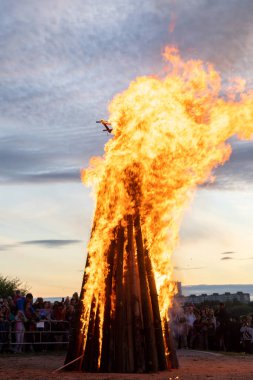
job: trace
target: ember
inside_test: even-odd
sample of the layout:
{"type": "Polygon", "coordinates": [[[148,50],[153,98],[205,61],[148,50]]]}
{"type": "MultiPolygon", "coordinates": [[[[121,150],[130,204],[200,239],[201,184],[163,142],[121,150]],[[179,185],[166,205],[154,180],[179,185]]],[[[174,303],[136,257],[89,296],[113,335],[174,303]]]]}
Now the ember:
{"type": "Polygon", "coordinates": [[[113,138],[106,145],[104,158],[92,158],[89,168],[82,173],[82,181],[93,186],[96,199],[96,207],[81,295],[82,299],[80,325],[69,351],[66,362],[81,356],[75,367],[87,371],[103,371],[134,372],[155,371],[177,366],[176,358],[171,345],[167,314],[173,293],[170,284],[172,274],[170,258],[178,239],[179,224],[184,210],[190,200],[197,185],[213,180],[212,169],[228,160],[231,153],[231,146],[226,141],[235,134],[243,138],[251,139],[253,131],[253,92],[243,93],[243,81],[236,78],[232,96],[230,86],[225,96],[221,97],[221,78],[211,65],[198,61],[182,61],[176,48],[167,47],[163,55],[169,64],[165,78],[142,77],[131,83],[128,89],[115,97],[109,107],[113,138]]]}

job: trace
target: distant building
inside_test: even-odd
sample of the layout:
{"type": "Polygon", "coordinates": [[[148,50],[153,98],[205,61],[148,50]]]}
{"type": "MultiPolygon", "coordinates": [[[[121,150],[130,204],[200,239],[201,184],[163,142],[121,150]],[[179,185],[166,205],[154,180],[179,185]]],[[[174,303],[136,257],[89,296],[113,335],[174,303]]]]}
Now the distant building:
{"type": "MultiPolygon", "coordinates": [[[[175,297],[179,302],[184,304],[187,303],[198,304],[206,302],[229,302],[238,301],[242,303],[249,303],[250,301],[250,294],[248,293],[244,293],[240,291],[236,292],[238,293],[234,293],[226,292],[223,294],[214,293],[210,295],[205,294],[197,295],[184,296],[178,292],[175,297]]],[[[181,284],[180,282],[180,287],[177,285],[179,290],[180,289],[181,289],[181,284]]]]}

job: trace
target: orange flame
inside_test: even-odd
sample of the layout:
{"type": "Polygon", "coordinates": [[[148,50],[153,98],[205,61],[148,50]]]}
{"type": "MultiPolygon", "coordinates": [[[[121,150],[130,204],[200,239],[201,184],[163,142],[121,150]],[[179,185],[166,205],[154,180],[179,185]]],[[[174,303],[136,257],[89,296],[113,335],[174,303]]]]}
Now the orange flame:
{"type": "Polygon", "coordinates": [[[230,87],[225,96],[221,96],[221,77],[211,64],[195,60],[183,61],[175,47],[167,47],[163,53],[168,66],[167,74],[164,78],[140,77],[133,81],[125,91],[115,96],[109,106],[110,118],[114,137],[105,145],[105,154],[103,158],[93,158],[90,167],[83,171],[82,179],[88,185],[93,184],[96,198],[96,213],[94,217],[94,228],[88,247],[90,262],[87,272],[88,280],[85,286],[85,312],[83,317],[86,321],[93,295],[103,311],[105,276],[107,272],[106,256],[115,227],[128,215],[133,214],[137,204],[140,214],[144,239],[150,255],[158,287],[160,310],[163,317],[167,314],[171,296],[169,288],[172,273],[171,262],[171,255],[178,241],[178,231],[183,212],[189,202],[196,187],[212,178],[212,169],[228,160],[231,153],[231,147],[227,140],[236,133],[240,138],[251,139],[253,132],[253,92],[243,92],[242,82],[236,80],[238,94],[231,95],[230,87]],[[138,191],[133,198],[128,190],[132,183],[137,183],[138,191]]]}

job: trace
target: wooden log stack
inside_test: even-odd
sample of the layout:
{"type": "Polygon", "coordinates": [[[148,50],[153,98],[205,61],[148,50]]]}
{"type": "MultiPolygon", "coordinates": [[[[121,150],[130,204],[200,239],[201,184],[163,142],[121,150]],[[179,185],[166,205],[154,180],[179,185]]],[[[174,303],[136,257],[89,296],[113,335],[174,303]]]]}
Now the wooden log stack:
{"type": "MultiPolygon", "coordinates": [[[[124,220],[115,228],[113,234],[106,257],[108,270],[104,280],[104,288],[103,307],[100,307],[100,300],[93,299],[88,320],[88,328],[85,337],[83,333],[84,322],[82,317],[85,303],[85,284],[89,279],[85,269],[83,280],[77,317],[73,322],[69,346],[65,362],[67,370],[79,370],[87,372],[112,372],[133,373],[156,372],[178,367],[176,352],[174,348],[172,335],[169,328],[168,320],[164,315],[161,321],[155,278],[149,253],[145,246],[141,225],[140,207],[141,203],[141,184],[140,177],[136,173],[140,172],[140,164],[136,163],[130,168],[125,170],[125,184],[132,206],[132,213],[125,216],[124,220]]],[[[90,258],[88,254],[86,268],[89,268],[90,258]]],[[[93,231],[97,227],[94,222],[93,231]]]]}
{"type": "MultiPolygon", "coordinates": [[[[65,363],[69,363],[79,357],[72,365],[67,366],[67,370],[79,370],[87,372],[123,372],[136,373],[161,371],[171,368],[177,368],[178,364],[167,320],[161,321],[155,279],[149,254],[144,244],[142,234],[140,216],[138,212],[133,215],[128,215],[122,224],[115,229],[114,238],[111,242],[107,257],[108,271],[105,281],[105,302],[103,310],[103,324],[100,330],[99,326],[101,317],[99,303],[93,298],[90,314],[87,338],[84,345],[82,334],[82,306],[85,301],[85,294],[83,290],[87,277],[84,273],[78,316],[73,327],[68,351],[65,363]]],[[[89,267],[89,257],[85,266],[89,267]]]]}

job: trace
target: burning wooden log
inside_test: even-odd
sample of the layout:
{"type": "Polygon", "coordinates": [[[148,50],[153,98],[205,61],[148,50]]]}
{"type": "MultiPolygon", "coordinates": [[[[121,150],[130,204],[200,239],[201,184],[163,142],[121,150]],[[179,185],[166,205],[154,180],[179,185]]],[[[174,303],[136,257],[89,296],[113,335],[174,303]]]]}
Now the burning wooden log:
{"type": "Polygon", "coordinates": [[[140,223],[140,219],[139,214],[137,214],[134,221],[135,231],[135,235],[137,250],[137,259],[139,271],[139,275],[141,292],[141,300],[143,316],[145,346],[144,346],[146,370],[154,372],[158,370],[158,362],[156,345],[155,338],[153,319],[153,315],[149,290],[148,285],[148,281],[146,272],[145,263],[143,243],[140,223]]]}
{"type": "Polygon", "coordinates": [[[94,296],[91,303],[88,324],[85,330],[82,319],[86,301],[85,294],[85,288],[89,266],[89,257],[87,263],[83,281],[77,326],[72,337],[66,359],[66,364],[79,357],[77,361],[72,364],[69,369],[80,370],[90,372],[155,372],[178,366],[167,324],[163,323],[163,329],[159,309],[158,298],[152,264],[148,253],[143,244],[140,215],[137,211],[133,216],[129,214],[116,229],[107,254],[107,274],[104,280],[105,286],[104,294],[100,294],[104,301],[103,307],[100,308],[101,301],[94,296]],[[85,337],[83,332],[87,331],[85,337]]]}
{"type": "Polygon", "coordinates": [[[140,285],[138,279],[138,270],[135,252],[134,240],[133,227],[133,219],[131,215],[128,218],[127,232],[128,242],[126,249],[128,254],[127,259],[127,278],[126,276],[127,281],[126,284],[128,296],[128,301],[127,305],[129,314],[127,321],[128,325],[129,343],[128,349],[129,355],[129,370],[132,372],[143,372],[145,367],[144,355],[143,348],[143,327],[141,309],[140,289],[140,285]]]}
{"type": "Polygon", "coordinates": [[[161,320],[159,308],[158,297],[155,281],[154,272],[153,274],[152,264],[147,250],[145,250],[145,263],[147,276],[149,287],[152,306],[153,315],[154,321],[154,328],[155,332],[156,344],[158,358],[159,370],[166,370],[167,366],[164,341],[163,337],[161,320]]]}
{"type": "Polygon", "coordinates": [[[103,330],[102,332],[103,336],[101,352],[101,363],[100,368],[102,372],[107,372],[109,368],[108,369],[108,365],[110,358],[110,340],[111,316],[110,318],[111,310],[111,304],[112,285],[113,271],[114,257],[116,253],[116,244],[114,239],[111,245],[109,253],[107,262],[108,266],[108,274],[106,279],[105,300],[104,319],[103,330]]]}
{"type": "MultiPolygon", "coordinates": [[[[69,368],[92,372],[157,372],[178,366],[171,346],[172,341],[166,324],[161,322],[157,292],[151,259],[145,246],[142,233],[140,212],[141,198],[141,190],[138,176],[139,164],[134,164],[131,169],[125,171],[126,179],[125,187],[131,203],[133,213],[125,216],[110,236],[111,241],[108,249],[105,253],[106,263],[105,275],[99,292],[94,292],[93,297],[87,289],[90,267],[92,258],[88,256],[82,287],[77,328],[70,345],[65,364],[72,362],[69,368]],[[87,304],[87,292],[88,291],[90,304],[87,304]],[[75,358],[80,359],[72,363],[75,358]]],[[[93,232],[96,227],[94,222],[93,232]]]]}

